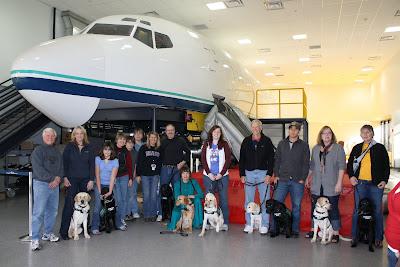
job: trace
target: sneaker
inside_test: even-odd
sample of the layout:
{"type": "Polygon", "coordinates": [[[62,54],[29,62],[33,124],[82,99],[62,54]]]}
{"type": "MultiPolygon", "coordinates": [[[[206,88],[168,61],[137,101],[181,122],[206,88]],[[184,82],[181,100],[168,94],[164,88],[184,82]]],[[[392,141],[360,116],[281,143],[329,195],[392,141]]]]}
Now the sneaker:
{"type": "Polygon", "coordinates": [[[162,215],[158,215],[156,219],[157,222],[161,222],[162,220],[162,215]]]}
{"type": "Polygon", "coordinates": [[[141,216],[137,213],[135,213],[135,215],[134,213],[132,217],[135,219],[141,218],[139,217],[141,216]]]}
{"type": "Polygon", "coordinates": [[[94,235],[100,235],[101,233],[97,230],[93,230],[92,233],[94,235]]]}
{"type": "Polygon", "coordinates": [[[126,228],[127,226],[127,222],[126,224],[125,220],[121,220],[121,222],[126,228]]]}
{"type": "Polygon", "coordinates": [[[267,234],[268,230],[268,228],[266,227],[261,227],[260,232],[260,234],[265,235],[267,234]]]}
{"type": "Polygon", "coordinates": [[[70,239],[68,235],[69,234],[61,234],[61,238],[64,240],[69,240],[70,239]]]}
{"type": "Polygon", "coordinates": [[[205,230],[210,230],[210,225],[208,223],[205,228],[205,230]]]}
{"type": "Polygon", "coordinates": [[[124,231],[125,231],[128,229],[124,226],[122,226],[117,229],[124,231]]]}
{"type": "Polygon", "coordinates": [[[31,249],[32,251],[39,250],[41,249],[40,242],[39,240],[32,240],[31,243],[31,249]]]}
{"type": "Polygon", "coordinates": [[[222,229],[222,231],[228,231],[228,225],[227,224],[223,224],[222,229]]]}
{"type": "Polygon", "coordinates": [[[244,232],[248,233],[251,229],[251,226],[250,225],[246,225],[244,229],[244,232]]]}
{"type": "Polygon", "coordinates": [[[291,236],[293,238],[298,238],[298,234],[299,235],[297,231],[292,231],[291,236]]]}
{"type": "Polygon", "coordinates": [[[269,227],[267,234],[267,235],[271,236],[274,232],[274,230],[270,228],[269,227]]]}
{"type": "Polygon", "coordinates": [[[44,241],[56,242],[59,241],[59,237],[53,234],[48,234],[50,235],[43,234],[42,239],[44,241]]]}

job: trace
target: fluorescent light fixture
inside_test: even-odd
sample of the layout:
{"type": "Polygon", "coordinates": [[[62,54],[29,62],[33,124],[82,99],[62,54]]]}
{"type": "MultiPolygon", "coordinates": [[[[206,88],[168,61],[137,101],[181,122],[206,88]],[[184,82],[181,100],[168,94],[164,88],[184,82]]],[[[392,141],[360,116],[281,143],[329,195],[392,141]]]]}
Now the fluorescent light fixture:
{"type": "Polygon", "coordinates": [[[226,64],[223,64],[224,69],[225,68],[229,68],[230,67],[226,64]]]}
{"type": "Polygon", "coordinates": [[[386,32],[396,32],[400,31],[400,26],[393,26],[391,27],[387,27],[385,31],[386,32]]]}
{"type": "Polygon", "coordinates": [[[236,41],[240,44],[250,44],[251,42],[251,40],[249,39],[240,39],[242,40],[238,40],[236,41]]]}
{"type": "Polygon", "coordinates": [[[370,71],[374,69],[371,67],[365,67],[361,69],[363,70],[361,71],[370,71]]]}
{"type": "Polygon", "coordinates": [[[232,58],[230,54],[226,52],[225,53],[225,54],[227,57],[231,59],[232,58]]]}
{"type": "Polygon", "coordinates": [[[307,35],[305,34],[301,34],[299,35],[293,35],[293,38],[294,40],[307,39],[307,35]]]}
{"type": "Polygon", "coordinates": [[[209,9],[212,10],[218,10],[225,9],[227,8],[224,2],[213,2],[215,3],[210,3],[206,4],[209,9]]]}
{"type": "Polygon", "coordinates": [[[359,83],[361,83],[365,81],[363,80],[354,80],[354,82],[359,83]]]}
{"type": "Polygon", "coordinates": [[[246,68],[245,71],[245,72],[249,74],[249,72],[246,68]]]}
{"type": "Polygon", "coordinates": [[[266,64],[266,61],[262,60],[258,61],[256,61],[256,64],[266,64]]]}
{"type": "Polygon", "coordinates": [[[305,84],[309,84],[310,85],[314,83],[310,82],[305,82],[305,84]]]}
{"type": "Polygon", "coordinates": [[[240,76],[238,78],[242,80],[244,78],[240,76]]]}
{"type": "Polygon", "coordinates": [[[310,58],[299,58],[299,61],[303,61],[302,62],[306,61],[310,61],[310,58]]]}
{"type": "Polygon", "coordinates": [[[313,72],[311,71],[304,71],[301,73],[306,74],[311,74],[313,72]]]}
{"type": "Polygon", "coordinates": [[[257,79],[256,83],[257,81],[257,84],[261,84],[260,83],[257,79]]]}
{"type": "Polygon", "coordinates": [[[272,85],[281,85],[281,83],[275,83],[272,85]]]}
{"type": "Polygon", "coordinates": [[[272,73],[265,73],[266,76],[274,76],[276,74],[272,73]]]}
{"type": "Polygon", "coordinates": [[[199,39],[199,36],[197,34],[190,31],[186,31],[193,37],[199,39]]]}

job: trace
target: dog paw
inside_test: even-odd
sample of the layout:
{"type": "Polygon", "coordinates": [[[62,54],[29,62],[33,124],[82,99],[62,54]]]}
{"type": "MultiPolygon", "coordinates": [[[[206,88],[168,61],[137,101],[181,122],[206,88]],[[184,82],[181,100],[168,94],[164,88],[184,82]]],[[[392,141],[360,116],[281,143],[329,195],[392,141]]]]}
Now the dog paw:
{"type": "Polygon", "coordinates": [[[220,233],[220,229],[216,229],[217,234],[219,231],[220,233]]]}
{"type": "Polygon", "coordinates": [[[86,233],[85,238],[90,239],[91,238],[89,234],[87,234],[86,233]]]}
{"type": "Polygon", "coordinates": [[[79,236],[77,236],[73,238],[75,239],[73,240],[78,241],[79,240],[79,236]]]}
{"type": "Polygon", "coordinates": [[[249,231],[248,234],[252,234],[253,232],[254,231],[249,231]]]}
{"type": "Polygon", "coordinates": [[[313,238],[311,241],[311,243],[315,243],[316,242],[316,238],[313,238]]]}
{"type": "Polygon", "coordinates": [[[204,237],[204,233],[201,233],[200,232],[199,237],[204,237]]]}

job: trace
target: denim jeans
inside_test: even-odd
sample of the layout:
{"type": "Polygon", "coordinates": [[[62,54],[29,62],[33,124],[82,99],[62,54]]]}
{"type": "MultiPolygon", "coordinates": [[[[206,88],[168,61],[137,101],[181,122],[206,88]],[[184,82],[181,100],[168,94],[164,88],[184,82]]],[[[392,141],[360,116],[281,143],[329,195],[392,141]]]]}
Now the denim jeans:
{"type": "Polygon", "coordinates": [[[132,213],[133,214],[138,214],[139,212],[137,198],[138,184],[136,180],[136,177],[134,177],[132,182],[132,186],[130,187],[128,187],[128,195],[127,199],[128,199],[126,210],[126,214],[128,215],[132,213]]]}
{"type": "Polygon", "coordinates": [[[354,187],[355,206],[353,212],[352,222],[351,235],[353,238],[356,237],[357,223],[358,214],[357,213],[358,206],[360,199],[367,198],[371,199],[375,206],[374,212],[375,216],[375,240],[379,241],[383,241],[383,226],[382,203],[382,199],[384,190],[372,185],[372,181],[358,180],[364,184],[359,184],[354,187]]]}
{"type": "MultiPolygon", "coordinates": [[[[74,209],[74,196],[80,192],[84,192],[89,193],[87,190],[87,185],[90,180],[89,178],[70,178],[69,181],[71,185],[70,187],[65,187],[67,194],[65,197],[64,208],[63,208],[61,225],[59,234],[66,235],[68,234],[68,232],[71,219],[74,209]]],[[[89,217],[87,221],[90,221],[89,217]]]]}
{"type": "MultiPolygon", "coordinates": [[[[100,195],[97,188],[96,183],[94,185],[94,193],[95,191],[94,201],[95,201],[93,209],[93,214],[92,212],[93,217],[91,225],[91,230],[94,231],[99,230],[100,222],[100,212],[102,204],[101,203],[100,195]]],[[[122,226],[122,222],[120,221],[116,221],[116,225],[117,227],[121,227],[122,226]]],[[[109,187],[109,185],[100,185],[101,189],[105,187],[109,187]]],[[[113,195],[115,195],[114,192],[114,188],[113,191],[113,195]]]]}
{"type": "Polygon", "coordinates": [[[217,191],[219,199],[219,204],[221,208],[223,215],[224,220],[224,224],[228,224],[229,222],[229,217],[230,215],[228,201],[228,194],[227,194],[229,183],[229,175],[226,175],[222,177],[219,181],[211,181],[211,179],[207,176],[203,175],[203,181],[206,195],[209,192],[215,194],[216,190],[217,191]],[[210,187],[212,183],[212,187],[210,191],[207,191],[211,188],[210,187]]]}
{"type": "MultiPolygon", "coordinates": [[[[274,192],[274,199],[280,202],[284,203],[286,197],[288,193],[290,193],[292,208],[293,221],[292,226],[292,231],[297,232],[299,231],[300,227],[299,225],[301,217],[301,203],[303,198],[304,190],[304,183],[295,182],[291,178],[289,182],[283,182],[279,180],[276,188],[274,192]]],[[[271,218],[271,227],[274,228],[274,220],[272,215],[271,218]]]]}
{"type": "Polygon", "coordinates": [[[313,212],[315,208],[315,204],[317,200],[321,197],[327,197],[331,205],[331,210],[329,210],[329,219],[332,225],[333,230],[338,232],[341,228],[341,219],[338,207],[338,204],[340,195],[334,196],[326,196],[321,193],[320,195],[316,195],[312,194],[312,201],[311,220],[311,224],[313,229],[314,227],[313,212]]]}
{"type": "MultiPolygon", "coordinates": [[[[160,182],[158,190],[158,193],[161,186],[161,185],[166,184],[169,182],[171,183],[173,189],[176,182],[180,180],[180,173],[177,167],[172,167],[162,166],[160,176],[160,182]]],[[[161,197],[159,193],[158,195],[157,206],[158,215],[162,215],[161,201],[161,197]]]]}
{"type": "Polygon", "coordinates": [[[117,227],[120,227],[119,224],[125,218],[126,214],[127,198],[129,175],[125,175],[125,176],[115,178],[115,182],[113,190],[116,204],[117,207],[116,212],[116,216],[115,218],[117,227]]]}
{"type": "Polygon", "coordinates": [[[157,215],[157,190],[159,179],[159,175],[155,175],[153,176],[141,176],[142,180],[141,179],[142,184],[143,194],[143,210],[144,218],[155,218],[157,215]]]}
{"type": "Polygon", "coordinates": [[[396,257],[395,253],[388,248],[387,251],[388,267],[395,267],[397,262],[399,261],[399,258],[396,257]]]}
{"type": "MultiPolygon", "coordinates": [[[[244,186],[245,192],[245,205],[244,209],[246,210],[247,205],[251,202],[254,202],[256,187],[258,188],[260,200],[260,203],[262,203],[270,198],[270,188],[269,184],[262,183],[262,184],[255,186],[250,186],[246,185],[244,186]]],[[[259,170],[258,169],[251,171],[245,171],[246,177],[247,182],[254,183],[254,184],[262,182],[266,176],[267,170],[259,170]]],[[[269,215],[266,211],[266,209],[261,207],[262,213],[262,227],[269,227],[269,215]]],[[[249,213],[245,213],[246,225],[251,225],[251,217],[249,213]]]]}
{"type": "Polygon", "coordinates": [[[49,235],[54,233],[54,228],[58,212],[59,200],[59,185],[53,189],[49,188],[49,183],[47,182],[40,181],[33,179],[33,201],[34,199],[33,207],[33,211],[31,223],[32,235],[31,240],[41,240],[41,235],[40,230],[44,221],[43,234],[49,235]]]}

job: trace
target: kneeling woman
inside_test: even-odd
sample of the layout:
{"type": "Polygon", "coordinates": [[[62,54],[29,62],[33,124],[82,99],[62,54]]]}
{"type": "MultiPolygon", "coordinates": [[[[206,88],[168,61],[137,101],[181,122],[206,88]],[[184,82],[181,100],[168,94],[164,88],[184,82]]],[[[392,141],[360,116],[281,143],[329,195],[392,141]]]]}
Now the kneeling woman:
{"type": "MultiPolygon", "coordinates": [[[[181,175],[181,180],[174,184],[174,195],[176,200],[180,195],[184,195],[189,197],[192,201],[194,203],[195,211],[193,222],[193,227],[195,228],[201,226],[203,221],[203,210],[201,201],[204,197],[204,194],[197,181],[193,179],[190,179],[190,171],[187,166],[183,166],[180,171],[181,175]]],[[[179,206],[175,206],[172,212],[172,217],[171,221],[168,225],[168,230],[174,230],[178,221],[180,220],[181,216],[181,209],[186,208],[184,204],[179,206]]]]}

